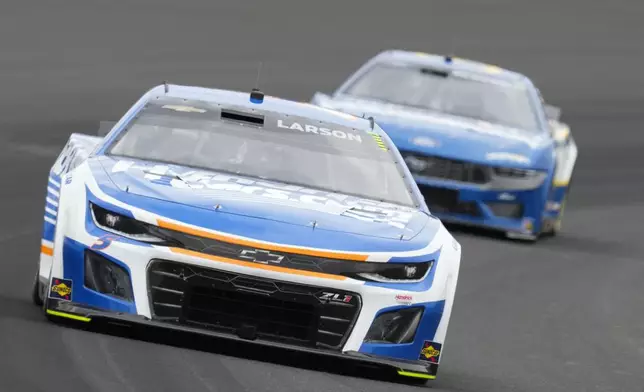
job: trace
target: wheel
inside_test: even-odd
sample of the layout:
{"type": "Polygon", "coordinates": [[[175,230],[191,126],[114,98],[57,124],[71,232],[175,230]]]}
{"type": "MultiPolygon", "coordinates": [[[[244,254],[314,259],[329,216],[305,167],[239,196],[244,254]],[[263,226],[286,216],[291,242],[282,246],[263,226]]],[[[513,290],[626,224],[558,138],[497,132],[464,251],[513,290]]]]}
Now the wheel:
{"type": "Polygon", "coordinates": [[[33,303],[37,306],[43,306],[43,299],[41,295],[43,292],[40,281],[39,275],[40,263],[38,263],[38,268],[36,272],[32,286],[32,299],[33,303]]]}
{"type": "Polygon", "coordinates": [[[542,233],[542,236],[553,237],[557,235],[561,230],[565,209],[570,190],[572,183],[572,178],[571,178],[563,198],[561,202],[561,206],[560,208],[559,215],[556,220],[549,222],[549,230],[542,233]]]}
{"type": "Polygon", "coordinates": [[[553,226],[553,235],[555,235],[561,231],[561,228],[565,210],[567,200],[570,187],[570,184],[567,190],[561,203],[561,207],[558,219],[555,222],[553,226]]]}

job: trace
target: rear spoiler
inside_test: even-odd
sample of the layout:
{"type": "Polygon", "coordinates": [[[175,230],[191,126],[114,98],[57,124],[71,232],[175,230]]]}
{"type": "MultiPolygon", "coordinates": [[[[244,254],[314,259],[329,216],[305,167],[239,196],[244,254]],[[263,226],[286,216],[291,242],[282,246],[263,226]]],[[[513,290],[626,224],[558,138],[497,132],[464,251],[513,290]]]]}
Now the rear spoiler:
{"type": "Polygon", "coordinates": [[[117,122],[115,121],[101,121],[100,124],[97,134],[103,137],[107,135],[111,130],[117,122]]]}
{"type": "Polygon", "coordinates": [[[550,105],[546,104],[545,107],[545,112],[547,119],[553,121],[560,122],[561,112],[562,112],[560,108],[550,105]]]}

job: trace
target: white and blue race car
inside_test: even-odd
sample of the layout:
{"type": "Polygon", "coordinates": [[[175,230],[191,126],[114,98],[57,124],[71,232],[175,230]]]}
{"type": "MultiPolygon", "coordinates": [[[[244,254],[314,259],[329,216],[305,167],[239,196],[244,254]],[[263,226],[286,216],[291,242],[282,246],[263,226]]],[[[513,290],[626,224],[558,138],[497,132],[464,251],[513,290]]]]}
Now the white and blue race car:
{"type": "Polygon", "coordinates": [[[368,61],[354,73],[330,96],[320,93],[314,95],[311,103],[361,116],[372,116],[392,139],[404,157],[433,213],[447,222],[486,227],[504,232],[508,237],[533,241],[544,235],[555,235],[560,230],[566,201],[577,156],[577,147],[568,126],[559,121],[560,109],[545,104],[537,87],[525,75],[471,60],[413,52],[393,50],[382,52],[368,61]]]}
{"type": "Polygon", "coordinates": [[[82,324],[115,321],[122,325],[159,327],[351,359],[392,368],[405,380],[435,379],[451,315],[461,259],[461,246],[429,211],[399,152],[375,122],[311,105],[266,96],[255,90],[251,93],[162,84],[148,91],[103,137],[73,133],[52,168],[48,180],[40,261],[33,288],[33,298],[51,320],[70,319],[82,324]]]}

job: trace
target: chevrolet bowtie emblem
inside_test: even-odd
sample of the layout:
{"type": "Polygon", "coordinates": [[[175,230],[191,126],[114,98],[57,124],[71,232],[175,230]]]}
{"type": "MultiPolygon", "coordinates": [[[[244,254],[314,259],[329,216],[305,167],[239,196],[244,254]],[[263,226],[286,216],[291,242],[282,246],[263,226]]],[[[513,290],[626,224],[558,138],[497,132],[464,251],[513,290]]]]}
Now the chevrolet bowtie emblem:
{"type": "Polygon", "coordinates": [[[242,250],[239,256],[240,258],[249,260],[255,262],[265,264],[273,263],[274,264],[279,264],[284,258],[284,256],[272,253],[268,251],[264,250],[242,250]]]}

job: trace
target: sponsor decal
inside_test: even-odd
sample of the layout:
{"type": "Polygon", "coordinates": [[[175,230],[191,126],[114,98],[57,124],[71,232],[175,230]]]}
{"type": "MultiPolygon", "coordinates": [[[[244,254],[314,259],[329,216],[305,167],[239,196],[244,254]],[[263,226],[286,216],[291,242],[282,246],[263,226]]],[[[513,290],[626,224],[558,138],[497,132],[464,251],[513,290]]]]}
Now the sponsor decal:
{"type": "Polygon", "coordinates": [[[561,208],[561,204],[556,202],[549,201],[548,203],[547,201],[546,209],[549,211],[559,211],[561,208]]]}
{"type": "Polygon", "coordinates": [[[512,201],[516,199],[516,196],[506,192],[502,192],[504,193],[499,194],[498,198],[499,200],[508,201],[512,201]]]}
{"type": "Polygon", "coordinates": [[[403,230],[411,220],[414,213],[413,209],[394,205],[389,203],[367,200],[352,196],[338,194],[296,186],[259,180],[253,180],[229,175],[197,170],[191,170],[179,172],[172,169],[167,165],[140,165],[130,161],[119,161],[112,168],[111,173],[130,172],[139,171],[144,179],[158,185],[181,189],[188,189],[202,191],[199,196],[209,198],[209,191],[212,198],[221,198],[223,193],[227,199],[242,199],[277,204],[288,205],[294,208],[306,208],[337,215],[341,215],[369,222],[385,223],[403,230]],[[247,196],[254,196],[262,199],[246,198],[247,196]],[[160,181],[163,177],[167,181],[160,181]]]}
{"type": "Polygon", "coordinates": [[[532,233],[534,229],[534,224],[533,219],[529,218],[525,218],[523,219],[523,223],[522,225],[524,233],[532,233]]]}
{"type": "Polygon", "coordinates": [[[422,361],[438,364],[439,362],[442,344],[425,340],[420,352],[419,358],[418,359],[422,361]]]}
{"type": "Polygon", "coordinates": [[[505,152],[494,152],[486,154],[486,159],[492,161],[507,161],[519,163],[524,164],[530,164],[530,159],[523,155],[505,152]]]}
{"type": "Polygon", "coordinates": [[[253,250],[245,249],[239,252],[239,256],[240,258],[258,263],[265,264],[278,264],[286,257],[281,255],[272,253],[266,250],[259,250],[257,249],[253,250]]]}
{"type": "Polygon", "coordinates": [[[348,295],[347,295],[331,292],[322,292],[322,293],[318,295],[318,299],[322,302],[333,302],[350,303],[353,297],[354,296],[348,295]]]}
{"type": "Polygon", "coordinates": [[[71,301],[73,284],[72,280],[70,279],[53,278],[51,283],[51,287],[49,295],[50,298],[68,301],[71,301]]]}
{"type": "Polygon", "coordinates": [[[408,304],[406,305],[413,303],[413,296],[409,294],[397,294],[395,297],[395,301],[402,304],[408,304]]]}
{"type": "Polygon", "coordinates": [[[196,108],[196,107],[177,105],[165,105],[161,108],[173,110],[178,112],[191,113],[204,113],[207,111],[204,109],[196,108]]]}
{"type": "Polygon", "coordinates": [[[431,148],[439,146],[439,143],[433,139],[432,139],[428,137],[420,136],[422,137],[416,137],[411,139],[411,141],[414,145],[422,147],[427,147],[431,148]]]}
{"type": "Polygon", "coordinates": [[[280,119],[281,120],[277,120],[277,127],[284,129],[296,130],[302,132],[311,133],[324,136],[330,136],[335,137],[340,139],[344,139],[357,142],[362,143],[361,135],[343,131],[341,130],[333,129],[307,124],[303,125],[297,122],[287,123],[280,119]]]}

